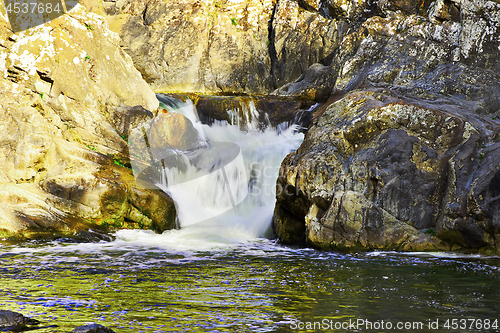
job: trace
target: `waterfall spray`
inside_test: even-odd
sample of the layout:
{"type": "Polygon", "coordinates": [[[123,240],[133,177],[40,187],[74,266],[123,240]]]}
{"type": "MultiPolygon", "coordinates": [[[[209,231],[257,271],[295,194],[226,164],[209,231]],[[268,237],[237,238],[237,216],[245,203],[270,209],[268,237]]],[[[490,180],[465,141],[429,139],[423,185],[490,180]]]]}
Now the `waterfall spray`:
{"type": "Polygon", "coordinates": [[[284,124],[274,128],[268,124],[259,124],[259,114],[252,101],[242,110],[227,110],[230,121],[216,121],[210,126],[200,123],[194,104],[189,100],[183,101],[160,95],[160,106],[166,109],[169,114],[181,114],[190,121],[197,134],[196,143],[182,149],[168,144],[161,147],[151,147],[151,134],[154,130],[154,121],[144,125],[132,134],[131,155],[133,170],[137,180],[141,180],[145,174],[149,174],[149,182],[169,194],[175,202],[178,212],[178,218],[181,229],[192,228],[202,229],[206,232],[217,230],[217,234],[247,239],[269,235],[272,216],[275,202],[276,180],[281,162],[287,154],[298,147],[303,139],[303,134],[299,133],[299,126],[284,124]]]}

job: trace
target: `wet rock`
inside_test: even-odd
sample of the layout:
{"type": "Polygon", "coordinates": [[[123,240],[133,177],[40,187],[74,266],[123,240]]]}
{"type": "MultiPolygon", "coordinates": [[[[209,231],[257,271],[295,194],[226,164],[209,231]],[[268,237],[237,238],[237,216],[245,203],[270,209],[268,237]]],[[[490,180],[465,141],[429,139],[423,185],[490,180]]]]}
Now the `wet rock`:
{"type": "Polygon", "coordinates": [[[72,330],[72,333],[114,333],[115,331],[102,325],[94,323],[95,324],[91,324],[80,326],[72,330]]]}
{"type": "Polygon", "coordinates": [[[172,149],[187,150],[195,148],[198,146],[198,133],[190,120],[180,113],[168,112],[170,113],[161,113],[155,118],[151,125],[150,132],[148,136],[150,144],[154,154],[158,155],[166,149],[172,149]]]}
{"type": "Polygon", "coordinates": [[[240,96],[229,97],[215,96],[198,96],[196,104],[196,108],[202,122],[206,124],[211,124],[215,121],[226,121],[230,124],[239,125],[244,130],[250,127],[255,126],[261,130],[270,126],[275,127],[283,123],[288,125],[294,123],[303,127],[304,129],[308,127],[310,122],[313,111],[317,104],[312,100],[299,100],[292,98],[277,96],[258,97],[240,96]],[[239,119],[240,123],[237,124],[235,119],[239,119]]]}
{"type": "Polygon", "coordinates": [[[138,126],[143,123],[153,118],[154,116],[153,112],[147,110],[139,105],[131,106],[133,107],[128,106],[112,107],[107,109],[106,120],[110,123],[120,136],[126,140],[130,134],[130,131],[138,126]]]}
{"type": "Polygon", "coordinates": [[[470,106],[458,104],[452,99],[442,99],[438,101],[425,101],[407,98],[388,89],[366,88],[348,94],[340,100],[330,105],[319,119],[311,126],[301,147],[284,160],[277,183],[279,188],[289,190],[279,192],[273,225],[279,238],[288,243],[295,243],[304,235],[308,244],[325,249],[358,250],[376,249],[395,250],[434,250],[469,249],[494,254],[498,245],[499,213],[496,186],[498,181],[500,125],[490,119],[467,113],[470,106]]]}
{"type": "Polygon", "coordinates": [[[7,310],[0,310],[0,330],[5,331],[20,331],[32,329],[30,326],[38,325],[40,322],[34,319],[26,317],[19,313],[13,311],[7,310]]]}
{"type": "Polygon", "coordinates": [[[279,237],[285,242],[300,241],[304,235],[309,244],[328,249],[370,249],[374,248],[406,250],[415,249],[466,249],[498,254],[498,210],[495,188],[498,163],[497,149],[500,131],[496,119],[500,104],[500,71],[498,52],[500,41],[496,22],[500,11],[497,3],[484,1],[446,2],[437,0],[420,2],[396,1],[378,1],[378,16],[369,15],[343,37],[330,64],[310,66],[299,79],[280,88],[274,93],[299,96],[309,94],[316,88],[333,86],[326,104],[320,108],[301,148],[284,159],[277,187],[295,189],[288,194],[281,192],[278,196],[274,225],[279,237]],[[401,115],[406,114],[414,114],[414,120],[401,115]],[[300,233],[290,235],[291,229],[300,233]]]}

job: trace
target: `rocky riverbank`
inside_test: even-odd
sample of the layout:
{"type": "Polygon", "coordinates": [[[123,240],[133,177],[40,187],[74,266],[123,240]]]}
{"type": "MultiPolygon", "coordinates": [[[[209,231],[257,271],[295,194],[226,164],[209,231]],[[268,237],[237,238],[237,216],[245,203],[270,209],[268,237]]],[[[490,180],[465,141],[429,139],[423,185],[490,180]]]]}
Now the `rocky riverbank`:
{"type": "MultiPolygon", "coordinates": [[[[298,105],[263,102],[269,107],[299,110],[304,100],[325,103],[317,110],[303,145],[284,160],[278,181],[279,193],[273,222],[277,235],[284,243],[307,244],[327,249],[468,250],[497,254],[500,243],[500,119],[500,5],[498,1],[444,0],[401,1],[273,0],[253,1],[97,1],[85,0],[68,14],[41,26],[14,35],[3,15],[0,39],[1,101],[3,138],[1,148],[0,196],[2,200],[0,227],[5,235],[60,232],[71,233],[94,225],[164,230],[174,227],[175,205],[166,195],[139,187],[134,181],[129,166],[126,138],[130,127],[154,116],[158,103],[153,93],[252,94],[299,99],[298,105]]],[[[208,118],[221,119],[227,116],[211,107],[225,104],[202,96],[198,101],[208,118]]],[[[234,97],[230,104],[247,97],[234,97]]]]}
{"type": "Polygon", "coordinates": [[[59,236],[74,236],[92,239],[104,237],[100,232],[115,228],[145,228],[161,231],[174,227],[175,207],[170,198],[160,191],[142,189],[135,181],[129,168],[127,137],[130,125],[152,117],[158,105],[155,95],[136,69],[131,59],[119,46],[120,38],[109,29],[104,18],[88,12],[80,5],[71,12],[43,25],[17,33],[12,32],[4,15],[0,19],[0,130],[3,134],[0,140],[0,236],[11,237],[45,238],[59,236]]]}
{"type": "MultiPolygon", "coordinates": [[[[330,64],[326,67],[320,64],[312,66],[296,81],[278,89],[277,94],[301,95],[318,86],[319,81],[334,86],[328,101],[317,115],[300,149],[287,157],[282,166],[277,184],[286,190],[279,195],[275,213],[274,226],[279,238],[286,243],[305,243],[326,249],[359,250],[376,249],[414,251],[459,250],[499,254],[500,240],[500,81],[500,33],[498,29],[500,3],[488,1],[445,1],[423,2],[416,8],[412,2],[380,2],[352,17],[361,24],[345,36],[330,64]],[[365,20],[359,18],[369,12],[365,20]]],[[[327,8],[334,1],[321,1],[327,8]]]]}

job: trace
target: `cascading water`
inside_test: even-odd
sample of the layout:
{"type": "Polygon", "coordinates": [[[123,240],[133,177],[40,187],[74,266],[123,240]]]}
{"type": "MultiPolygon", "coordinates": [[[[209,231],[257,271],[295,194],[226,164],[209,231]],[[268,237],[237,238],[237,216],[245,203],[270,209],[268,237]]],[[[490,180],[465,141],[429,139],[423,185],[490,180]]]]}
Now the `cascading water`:
{"type": "Polygon", "coordinates": [[[176,204],[180,229],[166,232],[162,235],[145,235],[136,232],[120,231],[117,236],[128,240],[149,238],[148,243],[156,239],[163,244],[189,244],[192,240],[197,248],[205,246],[209,248],[233,244],[271,235],[271,222],[275,202],[276,180],[281,162],[287,154],[298,147],[303,139],[303,134],[299,132],[299,125],[294,124],[290,125],[283,124],[276,127],[266,124],[259,124],[259,113],[252,101],[241,110],[227,110],[230,121],[216,121],[210,126],[200,123],[194,104],[190,100],[182,101],[160,95],[160,106],[170,113],[180,113],[190,120],[198,133],[198,148],[187,150],[174,149],[167,145],[159,155],[166,156],[161,162],[160,176],[156,178],[155,185],[169,194],[176,204]],[[184,238],[181,243],[178,237],[184,238]]]}

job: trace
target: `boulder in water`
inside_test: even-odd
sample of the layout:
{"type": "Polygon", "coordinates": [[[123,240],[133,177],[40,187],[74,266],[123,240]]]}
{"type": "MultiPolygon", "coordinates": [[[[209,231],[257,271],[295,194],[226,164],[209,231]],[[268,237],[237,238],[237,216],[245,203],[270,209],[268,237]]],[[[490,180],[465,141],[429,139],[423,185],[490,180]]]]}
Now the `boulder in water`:
{"type": "Polygon", "coordinates": [[[170,113],[160,113],[155,119],[152,124],[148,138],[149,138],[151,147],[156,156],[160,156],[165,149],[173,149],[188,150],[197,147],[198,139],[198,133],[189,119],[180,113],[168,112],[170,113]]]}
{"type": "Polygon", "coordinates": [[[19,331],[29,329],[28,326],[37,325],[41,322],[34,319],[29,318],[19,313],[13,311],[7,310],[0,310],[0,330],[5,331],[19,331]]]}
{"type": "Polygon", "coordinates": [[[275,231],[282,241],[289,243],[299,243],[305,240],[310,245],[326,249],[343,250],[368,250],[372,249],[410,251],[465,250],[498,255],[500,235],[500,164],[500,123],[468,112],[476,103],[459,104],[452,98],[430,101],[419,101],[402,96],[388,89],[366,88],[361,91],[354,91],[329,106],[320,118],[312,124],[301,147],[286,158],[281,167],[277,186],[285,190],[278,192],[274,221],[275,231]]]}
{"type": "Polygon", "coordinates": [[[104,326],[99,324],[95,323],[91,324],[80,326],[76,328],[71,332],[73,333],[116,333],[113,330],[104,326]]]}

